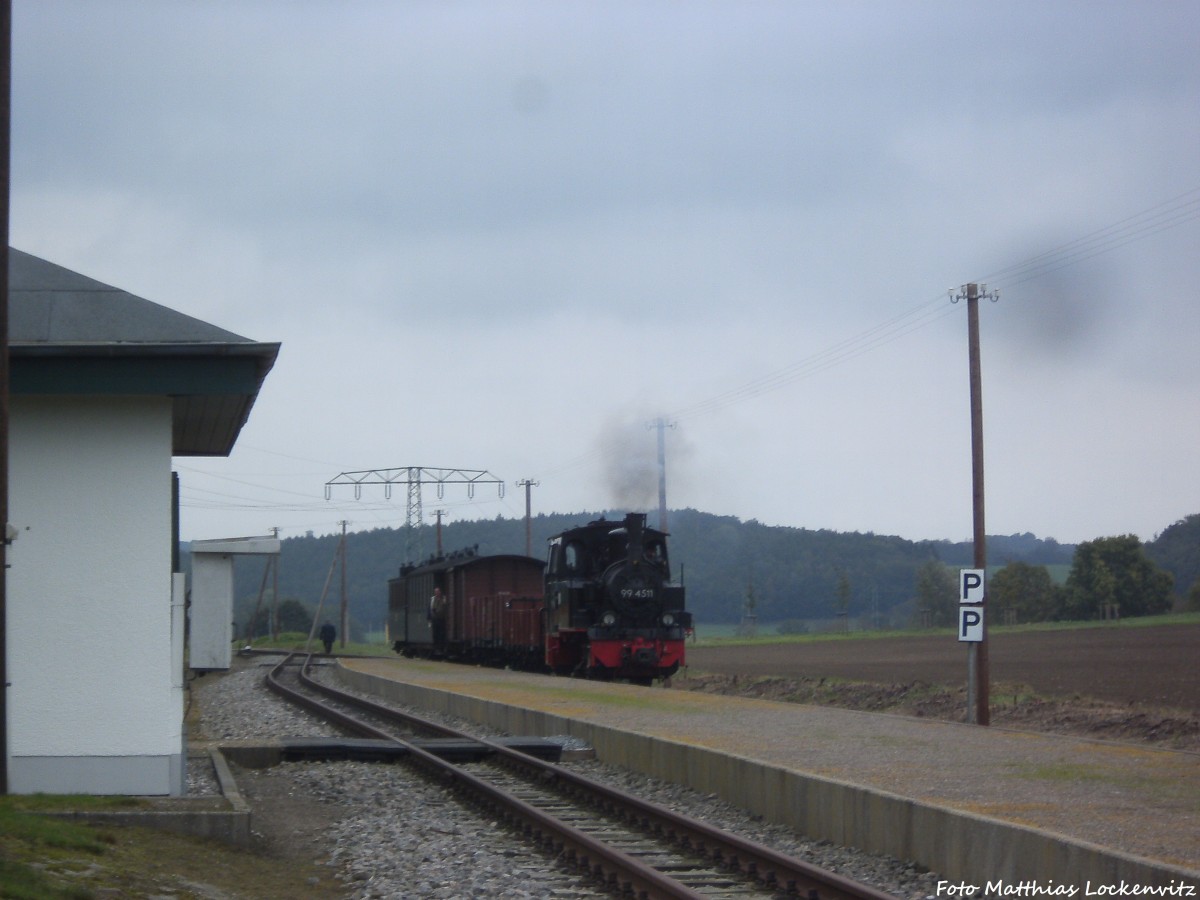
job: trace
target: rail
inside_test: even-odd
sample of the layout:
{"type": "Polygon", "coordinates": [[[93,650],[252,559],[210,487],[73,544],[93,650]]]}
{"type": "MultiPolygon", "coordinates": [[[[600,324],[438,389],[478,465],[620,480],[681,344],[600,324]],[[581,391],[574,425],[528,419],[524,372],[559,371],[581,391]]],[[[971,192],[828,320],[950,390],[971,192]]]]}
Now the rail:
{"type": "MultiPolygon", "coordinates": [[[[727,870],[744,874],[767,889],[819,900],[888,900],[889,894],[603,784],[564,767],[538,759],[492,741],[467,734],[323,684],[309,676],[310,656],[299,668],[298,681],[308,690],[390,721],[480,743],[509,768],[519,769],[541,786],[556,785],[569,794],[721,865],[727,870]]],[[[620,891],[647,898],[697,898],[706,896],[670,876],[556,818],[500,788],[410,743],[283,684],[278,676],[294,657],[287,657],[271,671],[266,682],[273,691],[355,733],[395,741],[407,747],[412,759],[456,788],[479,797],[529,835],[620,891]]]]}

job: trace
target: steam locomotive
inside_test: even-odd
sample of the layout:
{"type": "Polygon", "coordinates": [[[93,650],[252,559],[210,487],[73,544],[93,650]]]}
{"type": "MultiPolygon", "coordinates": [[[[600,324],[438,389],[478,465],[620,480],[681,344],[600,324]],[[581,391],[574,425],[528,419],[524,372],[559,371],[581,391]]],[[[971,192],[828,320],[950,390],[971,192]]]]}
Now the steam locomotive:
{"type": "Polygon", "coordinates": [[[685,610],[684,588],[671,580],[665,532],[647,527],[645,513],[629,513],[622,521],[598,520],[551,537],[547,562],[519,555],[478,556],[473,550],[432,559],[421,565],[402,568],[398,577],[389,581],[389,627],[396,652],[409,655],[644,684],[673,675],[685,660],[685,641],[692,628],[691,614],[685,610]]]}

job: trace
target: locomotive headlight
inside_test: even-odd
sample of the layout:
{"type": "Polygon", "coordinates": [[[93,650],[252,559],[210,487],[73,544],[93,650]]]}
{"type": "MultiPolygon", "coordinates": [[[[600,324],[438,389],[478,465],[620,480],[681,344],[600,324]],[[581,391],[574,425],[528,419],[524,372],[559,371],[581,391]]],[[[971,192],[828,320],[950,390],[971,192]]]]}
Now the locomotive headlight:
{"type": "Polygon", "coordinates": [[[602,615],[601,620],[602,625],[609,627],[616,625],[616,615],[611,611],[607,611],[602,615]]]}
{"type": "Polygon", "coordinates": [[[675,623],[675,617],[670,613],[665,613],[661,618],[662,624],[666,627],[672,627],[675,623]]]}

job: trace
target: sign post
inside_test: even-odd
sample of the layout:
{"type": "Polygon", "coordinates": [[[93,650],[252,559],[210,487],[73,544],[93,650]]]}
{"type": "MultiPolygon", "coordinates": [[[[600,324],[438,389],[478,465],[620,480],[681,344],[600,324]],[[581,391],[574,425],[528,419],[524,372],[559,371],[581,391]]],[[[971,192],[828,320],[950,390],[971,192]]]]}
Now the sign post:
{"type": "Polygon", "coordinates": [[[979,702],[981,689],[986,692],[986,687],[981,688],[981,678],[979,662],[979,649],[985,639],[984,603],[986,594],[986,569],[959,569],[959,596],[958,641],[968,643],[968,721],[975,722],[974,713],[979,702]]]}

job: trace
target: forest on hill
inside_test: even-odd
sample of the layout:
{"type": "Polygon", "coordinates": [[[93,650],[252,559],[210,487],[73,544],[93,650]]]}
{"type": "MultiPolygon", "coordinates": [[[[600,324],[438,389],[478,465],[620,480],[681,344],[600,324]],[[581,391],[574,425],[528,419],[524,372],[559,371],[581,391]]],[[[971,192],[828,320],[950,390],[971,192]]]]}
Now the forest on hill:
{"type": "MultiPolygon", "coordinates": [[[[917,575],[931,560],[954,568],[972,565],[972,542],[912,541],[896,536],[764,525],[684,508],[669,513],[671,567],[676,578],[687,586],[687,604],[700,624],[737,623],[750,611],[762,622],[829,620],[841,616],[877,627],[903,627],[916,621],[917,575]]],[[[387,580],[397,575],[406,553],[405,529],[384,528],[347,534],[345,582],[353,631],[380,630],[386,620],[387,580]]],[[[335,619],[341,596],[341,571],[335,564],[341,535],[308,535],[283,540],[278,575],[279,601],[294,600],[314,611],[328,582],[325,611],[335,619]]],[[[1145,545],[1145,554],[1173,577],[1177,592],[1183,594],[1200,578],[1200,514],[1170,525],[1156,540],[1145,545]]],[[[499,518],[443,524],[441,546],[446,553],[473,547],[481,554],[526,553],[526,520],[499,518]]],[[[992,567],[1017,562],[1065,571],[1073,563],[1076,547],[1026,533],[988,536],[988,559],[992,567]]],[[[548,537],[600,517],[621,519],[623,510],[569,514],[540,514],[530,521],[533,555],[543,559],[548,537]]],[[[235,567],[235,620],[248,622],[264,582],[263,559],[239,559],[235,567]]],[[[433,526],[425,525],[422,557],[431,556],[437,546],[433,526]]],[[[264,605],[270,605],[271,579],[267,580],[264,605]]]]}

